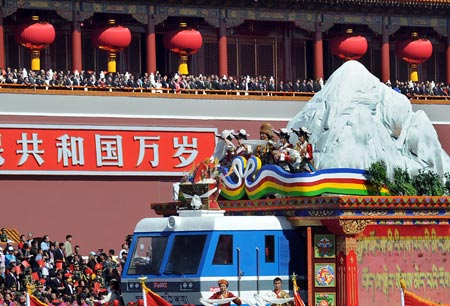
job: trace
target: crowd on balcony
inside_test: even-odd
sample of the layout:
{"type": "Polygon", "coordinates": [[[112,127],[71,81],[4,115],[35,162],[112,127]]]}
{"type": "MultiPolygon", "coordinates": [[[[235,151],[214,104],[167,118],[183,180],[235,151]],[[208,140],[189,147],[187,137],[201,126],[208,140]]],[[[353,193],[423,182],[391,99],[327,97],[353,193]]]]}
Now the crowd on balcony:
{"type": "Polygon", "coordinates": [[[21,234],[20,243],[14,243],[8,239],[1,239],[0,248],[0,306],[26,306],[27,291],[30,290],[33,297],[48,305],[59,306],[79,305],[88,306],[106,304],[113,295],[108,293],[115,291],[119,292],[120,288],[121,271],[125,263],[130,242],[129,236],[122,245],[122,249],[117,255],[113,249],[105,252],[101,249],[84,254],[79,245],[72,245],[72,236],[67,234],[65,242],[51,242],[48,234],[36,239],[31,233],[26,236],[21,234]]]}
{"type": "MultiPolygon", "coordinates": [[[[158,72],[140,75],[135,75],[127,72],[123,73],[110,73],[101,71],[97,73],[93,71],[53,71],[53,69],[36,71],[31,70],[6,68],[8,69],[0,69],[0,84],[8,84],[16,86],[39,88],[65,88],[69,89],[78,88],[92,88],[122,90],[148,90],[159,93],[165,92],[172,93],[216,93],[239,92],[296,93],[313,94],[321,90],[324,83],[323,79],[316,80],[299,78],[295,81],[277,81],[271,76],[243,76],[239,77],[211,75],[180,75],[176,74],[165,75],[158,72]]],[[[448,96],[450,92],[450,85],[442,82],[428,81],[424,82],[400,81],[392,82],[388,81],[386,85],[410,98],[416,96],[448,96]]]]}
{"type": "Polygon", "coordinates": [[[127,72],[123,73],[110,73],[101,71],[98,73],[91,71],[59,71],[47,70],[35,71],[23,69],[14,69],[8,68],[2,71],[0,78],[0,83],[21,85],[27,87],[65,87],[69,88],[76,87],[91,87],[125,89],[152,89],[158,92],[168,92],[181,93],[188,90],[221,91],[228,91],[301,92],[305,92],[313,93],[319,91],[323,85],[323,81],[319,80],[315,81],[311,79],[298,80],[295,82],[288,81],[286,82],[280,81],[276,83],[274,77],[260,76],[256,77],[250,76],[244,76],[237,78],[231,76],[203,75],[201,74],[197,76],[189,75],[163,75],[158,72],[140,75],[134,75],[127,72]]]}
{"type": "Polygon", "coordinates": [[[427,81],[425,82],[411,82],[413,81],[405,82],[397,81],[393,84],[389,81],[385,84],[390,87],[394,90],[398,92],[403,94],[408,97],[421,96],[425,95],[428,96],[449,96],[450,90],[450,86],[442,82],[427,81]]]}

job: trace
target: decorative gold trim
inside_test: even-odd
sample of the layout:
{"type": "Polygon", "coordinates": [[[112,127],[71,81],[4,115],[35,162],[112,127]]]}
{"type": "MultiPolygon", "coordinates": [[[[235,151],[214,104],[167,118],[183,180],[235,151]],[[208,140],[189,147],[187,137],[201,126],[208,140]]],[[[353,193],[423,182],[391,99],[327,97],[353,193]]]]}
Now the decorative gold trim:
{"type": "Polygon", "coordinates": [[[388,215],[388,213],[387,211],[375,210],[368,210],[366,211],[362,211],[361,214],[365,216],[383,216],[388,215]]]}
{"type": "Polygon", "coordinates": [[[339,220],[339,224],[345,234],[357,234],[363,231],[367,225],[371,223],[373,221],[369,220],[339,220]]]}
{"type": "Polygon", "coordinates": [[[413,214],[415,216],[438,216],[439,214],[439,212],[434,210],[422,210],[418,211],[414,211],[413,214]]]}

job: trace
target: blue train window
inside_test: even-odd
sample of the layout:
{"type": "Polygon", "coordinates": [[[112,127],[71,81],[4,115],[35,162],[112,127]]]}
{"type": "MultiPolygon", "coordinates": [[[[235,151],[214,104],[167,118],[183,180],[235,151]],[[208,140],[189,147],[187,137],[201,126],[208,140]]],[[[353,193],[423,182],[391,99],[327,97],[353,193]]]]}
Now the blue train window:
{"type": "Polygon", "coordinates": [[[233,262],[232,254],[233,244],[233,236],[231,235],[220,235],[215,251],[213,260],[213,264],[220,265],[231,265],[233,262]]]}
{"type": "Polygon", "coordinates": [[[148,237],[139,237],[136,244],[132,254],[132,260],[129,266],[127,273],[130,274],[146,275],[151,274],[159,274],[160,267],[166,247],[168,238],[159,236],[157,237],[148,237]]]}
{"type": "Polygon", "coordinates": [[[274,235],[266,235],[265,238],[265,262],[270,263],[275,262],[275,239],[274,235]]]}
{"type": "Polygon", "coordinates": [[[203,252],[206,239],[206,235],[177,235],[174,240],[167,265],[164,271],[165,274],[196,274],[200,263],[203,252]]]}

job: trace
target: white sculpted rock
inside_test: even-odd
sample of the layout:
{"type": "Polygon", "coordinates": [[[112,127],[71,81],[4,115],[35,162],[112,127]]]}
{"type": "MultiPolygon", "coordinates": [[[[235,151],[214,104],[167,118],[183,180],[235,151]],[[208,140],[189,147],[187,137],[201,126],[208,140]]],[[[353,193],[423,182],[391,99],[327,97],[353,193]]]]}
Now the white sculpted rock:
{"type": "MultiPolygon", "coordinates": [[[[381,82],[366,69],[362,64],[356,61],[348,61],[335,71],[323,87],[288,124],[287,129],[294,128],[307,127],[311,132],[310,141],[314,148],[314,161],[317,169],[336,168],[351,168],[368,169],[373,162],[384,160],[388,168],[388,173],[392,175],[394,167],[398,166],[409,171],[412,175],[416,175],[420,169],[433,171],[441,175],[450,171],[450,158],[442,148],[435,130],[427,115],[422,111],[413,112],[410,101],[403,95],[396,92],[381,82]]],[[[293,134],[291,141],[297,139],[293,134]]]]}

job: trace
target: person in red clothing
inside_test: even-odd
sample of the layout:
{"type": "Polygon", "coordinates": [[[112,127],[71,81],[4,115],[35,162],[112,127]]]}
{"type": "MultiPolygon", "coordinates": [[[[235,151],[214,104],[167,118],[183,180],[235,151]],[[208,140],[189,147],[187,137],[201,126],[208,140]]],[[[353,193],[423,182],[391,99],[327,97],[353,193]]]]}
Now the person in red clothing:
{"type": "MultiPolygon", "coordinates": [[[[224,299],[236,297],[236,298],[231,301],[237,305],[241,305],[242,301],[232,293],[228,291],[228,281],[224,279],[222,279],[218,281],[218,283],[220,290],[212,295],[209,299],[224,299]]],[[[222,306],[230,306],[231,302],[227,302],[229,303],[219,304],[222,306]]]]}

